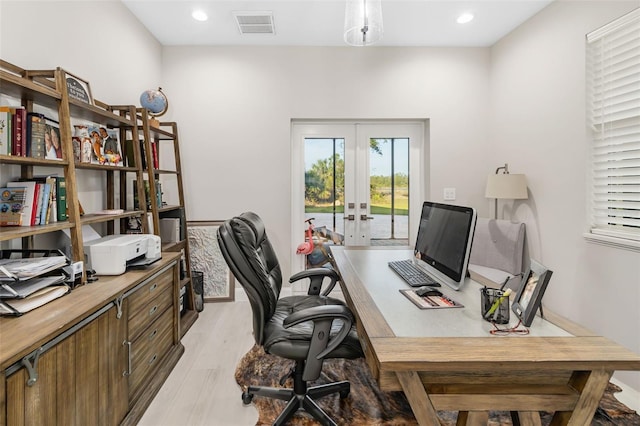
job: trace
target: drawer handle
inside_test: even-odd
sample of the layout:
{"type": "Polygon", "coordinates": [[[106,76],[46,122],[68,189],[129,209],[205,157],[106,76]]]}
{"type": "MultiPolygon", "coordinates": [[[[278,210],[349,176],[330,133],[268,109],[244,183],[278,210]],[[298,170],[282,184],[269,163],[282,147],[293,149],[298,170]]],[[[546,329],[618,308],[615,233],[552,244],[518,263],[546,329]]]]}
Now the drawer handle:
{"type": "Polygon", "coordinates": [[[152,358],[149,360],[148,364],[150,365],[154,363],[155,362],[157,358],[157,354],[154,354],[152,358]]]}
{"type": "Polygon", "coordinates": [[[158,330],[156,329],[151,333],[150,334],[148,338],[149,341],[153,340],[157,334],[158,332],[158,330]]]}
{"type": "Polygon", "coordinates": [[[129,341],[125,340],[124,342],[123,340],[123,346],[127,346],[127,350],[128,368],[126,371],[124,371],[122,375],[125,377],[130,376],[132,369],[132,364],[131,343],[133,342],[129,341]]]}
{"type": "Polygon", "coordinates": [[[158,309],[158,306],[156,305],[152,307],[149,311],[149,315],[151,316],[155,314],[158,309]]]}
{"type": "Polygon", "coordinates": [[[149,290],[149,294],[150,293],[157,289],[158,285],[159,284],[155,283],[154,284],[150,286],[149,290]]]}

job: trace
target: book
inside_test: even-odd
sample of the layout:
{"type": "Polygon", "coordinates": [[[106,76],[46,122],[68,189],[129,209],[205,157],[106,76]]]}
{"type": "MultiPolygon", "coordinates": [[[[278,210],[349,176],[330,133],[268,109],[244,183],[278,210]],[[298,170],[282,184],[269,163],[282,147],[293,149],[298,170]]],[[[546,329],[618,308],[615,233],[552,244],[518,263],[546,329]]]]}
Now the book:
{"type": "Polygon", "coordinates": [[[38,191],[37,182],[33,181],[14,181],[6,183],[6,186],[10,188],[21,187],[26,188],[25,204],[22,213],[22,222],[21,226],[30,226],[35,225],[35,221],[38,196],[37,189],[38,191]]]}
{"type": "Polygon", "coordinates": [[[0,155],[11,155],[11,150],[10,146],[11,138],[11,125],[10,127],[11,119],[11,112],[9,107],[0,106],[0,155]]]}
{"type": "Polygon", "coordinates": [[[70,291],[70,287],[66,285],[55,285],[43,288],[22,299],[0,299],[0,315],[4,315],[19,316],[41,306],[66,294],[70,291]]]}
{"type": "Polygon", "coordinates": [[[44,224],[52,223],[57,221],[56,214],[57,216],[56,207],[56,181],[55,176],[46,176],[46,182],[50,188],[50,193],[48,205],[47,212],[44,224]]]}
{"type": "Polygon", "coordinates": [[[40,218],[42,210],[44,191],[45,193],[44,183],[37,183],[37,188],[38,193],[36,206],[36,210],[34,222],[33,221],[32,225],[39,225],[40,223],[40,218]]]}
{"type": "Polygon", "coordinates": [[[27,115],[26,127],[27,125],[26,136],[26,140],[25,138],[27,148],[26,151],[27,156],[40,159],[44,159],[46,154],[45,141],[46,126],[44,114],[29,112],[27,115]]]}
{"type": "Polygon", "coordinates": [[[67,209],[66,188],[66,184],[65,177],[61,176],[55,176],[56,184],[56,192],[57,202],[56,206],[57,216],[57,221],[67,221],[67,209]]]}
{"type": "Polygon", "coordinates": [[[14,187],[12,188],[0,188],[0,226],[21,226],[23,219],[23,212],[25,204],[26,194],[26,187],[14,187]]]}
{"type": "Polygon", "coordinates": [[[12,155],[19,156],[26,156],[26,145],[25,141],[26,137],[26,109],[18,107],[13,110],[12,119],[12,155]]]}
{"type": "Polygon", "coordinates": [[[153,141],[152,143],[151,141],[151,146],[153,162],[153,168],[158,169],[159,167],[159,158],[158,149],[157,147],[158,143],[157,141],[153,141]]]}
{"type": "Polygon", "coordinates": [[[40,225],[46,224],[46,216],[49,208],[50,200],[50,192],[51,188],[49,183],[44,183],[42,187],[43,193],[41,199],[41,203],[40,214],[36,221],[40,225]]]}

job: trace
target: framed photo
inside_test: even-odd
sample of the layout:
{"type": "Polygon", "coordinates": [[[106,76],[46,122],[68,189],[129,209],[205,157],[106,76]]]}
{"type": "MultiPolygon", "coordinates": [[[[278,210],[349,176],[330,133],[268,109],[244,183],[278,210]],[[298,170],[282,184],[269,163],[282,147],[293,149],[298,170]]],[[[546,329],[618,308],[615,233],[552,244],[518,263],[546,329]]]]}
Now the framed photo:
{"type": "Polygon", "coordinates": [[[93,105],[93,99],[91,93],[90,87],[88,82],[74,75],[63,70],[65,80],[67,88],[67,92],[70,99],[72,99],[92,105],[93,105]]]}
{"type": "Polygon", "coordinates": [[[58,122],[48,118],[45,118],[45,151],[46,149],[45,157],[46,159],[61,160],[63,159],[63,154],[61,144],[61,139],[59,126],[58,122]]]}
{"type": "Polygon", "coordinates": [[[224,221],[189,221],[187,224],[190,254],[191,271],[199,271],[203,273],[203,294],[205,302],[222,301],[233,301],[235,292],[233,276],[228,268],[218,244],[217,235],[217,231],[224,221]]]}
{"type": "Polygon", "coordinates": [[[105,165],[123,166],[123,159],[122,150],[119,139],[119,130],[108,129],[104,126],[88,125],[87,132],[91,147],[89,161],[91,163],[105,165]]]}
{"type": "Polygon", "coordinates": [[[522,322],[524,326],[529,327],[534,319],[536,312],[540,306],[542,298],[553,272],[534,260],[531,260],[529,269],[524,275],[519,289],[512,305],[512,310],[522,322]]]}

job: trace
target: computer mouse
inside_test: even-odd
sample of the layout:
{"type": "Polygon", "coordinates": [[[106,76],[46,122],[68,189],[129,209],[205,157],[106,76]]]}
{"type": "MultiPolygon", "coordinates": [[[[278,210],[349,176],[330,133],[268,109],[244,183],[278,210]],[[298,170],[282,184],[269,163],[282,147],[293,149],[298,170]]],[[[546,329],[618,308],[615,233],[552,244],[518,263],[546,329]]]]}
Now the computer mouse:
{"type": "Polygon", "coordinates": [[[420,287],[415,291],[417,295],[421,297],[426,296],[441,296],[442,294],[439,290],[433,287],[427,286],[423,286],[421,287],[420,287]]]}

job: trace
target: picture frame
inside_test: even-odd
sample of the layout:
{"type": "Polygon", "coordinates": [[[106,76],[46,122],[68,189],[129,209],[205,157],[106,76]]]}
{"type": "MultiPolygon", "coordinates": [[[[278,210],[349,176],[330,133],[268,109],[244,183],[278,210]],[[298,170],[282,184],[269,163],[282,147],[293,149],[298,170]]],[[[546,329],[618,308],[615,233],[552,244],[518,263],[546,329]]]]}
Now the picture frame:
{"type": "Polygon", "coordinates": [[[90,105],[94,105],[94,101],[92,96],[90,87],[89,82],[83,79],[64,70],[62,70],[67,89],[67,93],[70,99],[76,100],[90,105]]]}
{"type": "Polygon", "coordinates": [[[94,164],[118,166],[123,166],[123,150],[119,138],[119,131],[114,129],[109,129],[105,126],[99,125],[88,125],[87,128],[88,137],[91,143],[91,148],[89,161],[94,164]]]}
{"type": "Polygon", "coordinates": [[[203,272],[203,297],[205,302],[220,302],[233,301],[235,298],[235,280],[225,261],[218,243],[217,236],[218,228],[225,222],[216,220],[208,220],[206,221],[188,221],[187,225],[191,270],[203,272]]]}
{"type": "Polygon", "coordinates": [[[541,301],[553,272],[535,260],[531,259],[529,268],[524,275],[512,305],[512,310],[525,327],[529,327],[533,320],[538,309],[541,308],[541,301]]]}

